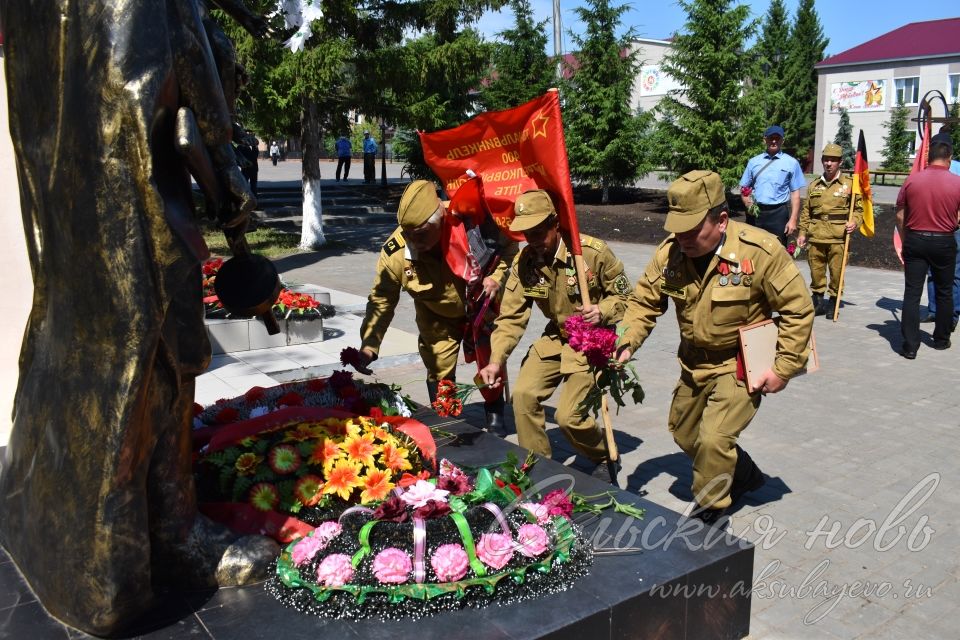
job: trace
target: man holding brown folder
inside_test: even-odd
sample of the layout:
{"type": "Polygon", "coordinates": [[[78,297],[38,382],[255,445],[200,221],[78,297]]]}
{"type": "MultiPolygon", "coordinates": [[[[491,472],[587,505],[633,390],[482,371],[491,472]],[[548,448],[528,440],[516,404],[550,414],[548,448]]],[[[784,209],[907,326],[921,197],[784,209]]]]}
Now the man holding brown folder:
{"type": "Polygon", "coordinates": [[[765,478],[748,454],[737,445],[737,438],[754,417],[763,395],[782,391],[790,378],[804,371],[815,310],[799,270],[775,237],[763,230],[730,220],[722,181],[714,171],[691,171],[672,183],[668,191],[669,212],[664,227],[673,234],[660,245],[630,297],[622,325],[626,328],[620,342],[620,360],[624,363],[645,340],[672,299],[680,326],[681,342],[677,355],[682,368],[667,422],[676,442],[693,461],[693,492],[696,503],[692,516],[712,525],[746,492],[760,488],[765,478]],[[738,347],[739,328],[770,318],[775,310],[781,315],[773,367],[761,374],[754,390],[748,389],[738,347]]]}

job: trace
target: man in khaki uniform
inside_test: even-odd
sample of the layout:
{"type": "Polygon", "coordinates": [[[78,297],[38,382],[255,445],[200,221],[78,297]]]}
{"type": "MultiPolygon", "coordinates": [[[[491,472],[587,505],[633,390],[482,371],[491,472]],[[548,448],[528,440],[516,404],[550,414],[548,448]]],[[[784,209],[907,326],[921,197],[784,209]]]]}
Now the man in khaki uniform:
{"type": "Polygon", "coordinates": [[[826,315],[827,319],[833,319],[836,298],[842,293],[838,291],[845,237],[859,227],[863,216],[862,198],[852,194],[853,179],[840,173],[842,150],[839,145],[831,143],[825,146],[822,154],[823,174],[809,183],[806,202],[801,211],[797,243],[799,247],[808,245],[808,259],[811,275],[811,286],[815,315],[826,315]],[[855,197],[853,220],[848,222],[851,200],[855,197]],[[830,276],[828,289],[826,275],[828,266],[830,276]],[[829,294],[824,296],[825,289],[829,294]]]}
{"type": "Polygon", "coordinates": [[[730,220],[723,185],[717,173],[693,170],[672,183],[668,191],[669,211],[664,228],[672,234],[659,246],[629,300],[623,320],[620,360],[625,363],[652,331],[656,321],[673,302],[682,336],[678,352],[681,370],[667,422],[677,444],[693,461],[693,494],[697,503],[693,515],[712,525],[746,492],[760,488],[765,478],[745,451],[737,445],[737,438],[754,416],[763,394],[779,392],[806,364],[814,311],[799,270],[775,237],[760,229],[730,220]],[[750,393],[738,372],[738,328],[770,318],[774,310],[780,313],[778,342],[774,366],[762,375],[757,391],[750,393]]]}
{"type": "MultiPolygon", "coordinates": [[[[438,197],[433,183],[419,179],[409,184],[401,198],[398,210],[399,227],[383,245],[376,268],[376,278],[369,296],[364,319],[361,326],[361,362],[357,369],[363,373],[371,373],[367,365],[378,357],[379,348],[392,319],[402,290],[406,290],[414,301],[417,325],[420,333],[418,340],[419,352],[427,371],[427,386],[431,401],[435,400],[438,380],[445,379],[454,380],[460,347],[466,328],[465,281],[453,274],[440,248],[446,209],[438,197]]],[[[517,252],[517,244],[500,235],[499,264],[483,282],[484,293],[494,298],[499,294],[510,263],[517,252]]],[[[500,435],[505,435],[503,416],[504,401],[502,395],[497,400],[485,402],[488,428],[500,435]]]]}
{"type": "Polygon", "coordinates": [[[509,229],[523,233],[528,243],[513,262],[491,343],[491,363],[480,372],[484,382],[496,386],[502,382],[503,366],[525,332],[534,304],[549,321],[541,337],[532,345],[523,361],[512,395],[515,421],[520,446],[548,458],[553,454],[546,432],[543,404],[563,382],[555,417],[560,428],[573,446],[598,465],[593,475],[610,483],[612,479],[607,463],[607,452],[603,435],[592,416],[580,414],[578,407],[595,381],[585,358],[569,346],[562,329],[568,316],[579,313],[592,325],[617,323],[622,316],[630,286],[622,263],[601,240],[581,234],[583,257],[587,267],[590,306],[582,309],[573,258],[561,237],[555,207],[547,191],[535,190],[522,194],[515,203],[515,218],[509,229]]]}

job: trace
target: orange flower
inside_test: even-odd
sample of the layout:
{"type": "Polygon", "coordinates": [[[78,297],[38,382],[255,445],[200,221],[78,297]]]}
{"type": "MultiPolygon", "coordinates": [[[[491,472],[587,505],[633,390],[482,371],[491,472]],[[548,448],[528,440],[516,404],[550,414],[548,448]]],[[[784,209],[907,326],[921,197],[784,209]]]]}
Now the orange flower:
{"type": "Polygon", "coordinates": [[[284,438],[284,442],[301,442],[322,436],[324,432],[323,428],[319,425],[314,423],[310,423],[298,422],[294,428],[286,430],[284,438]]]}
{"type": "Polygon", "coordinates": [[[344,500],[349,500],[351,494],[355,488],[361,485],[360,472],[362,467],[359,463],[349,460],[344,459],[336,462],[327,474],[327,481],[323,489],[323,494],[336,494],[344,500]]]}
{"type": "Polygon", "coordinates": [[[393,442],[388,442],[382,446],[382,450],[381,461],[384,466],[395,472],[407,471],[413,468],[408,458],[410,452],[405,448],[396,446],[393,442]]]}
{"type": "Polygon", "coordinates": [[[350,433],[344,440],[341,447],[349,459],[367,466],[374,466],[374,455],[380,452],[381,447],[375,444],[373,434],[368,434],[350,433]]]}
{"type": "Polygon", "coordinates": [[[337,442],[328,438],[325,438],[317,442],[309,460],[309,464],[313,465],[322,466],[325,472],[328,472],[333,463],[340,457],[342,452],[337,442]]]}
{"type": "Polygon", "coordinates": [[[360,499],[362,504],[367,504],[382,501],[389,493],[393,489],[394,485],[391,481],[391,475],[389,471],[371,468],[366,474],[360,478],[363,490],[360,499]]]}

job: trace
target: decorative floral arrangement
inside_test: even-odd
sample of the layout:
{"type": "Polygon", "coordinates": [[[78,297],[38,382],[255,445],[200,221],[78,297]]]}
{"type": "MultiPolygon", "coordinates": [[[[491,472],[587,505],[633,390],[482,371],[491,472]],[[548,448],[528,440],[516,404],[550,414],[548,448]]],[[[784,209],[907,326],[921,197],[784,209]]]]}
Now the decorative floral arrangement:
{"type": "Polygon", "coordinates": [[[401,391],[398,386],[379,383],[368,383],[353,379],[352,373],[347,371],[337,371],[327,378],[319,378],[284,384],[269,388],[253,387],[243,395],[230,399],[221,399],[206,408],[195,406],[194,428],[228,424],[262,416],[284,407],[299,406],[341,408],[359,414],[369,414],[371,409],[378,409],[382,415],[411,417],[413,404],[401,391]]]}
{"type": "MultiPolygon", "coordinates": [[[[294,292],[283,286],[272,311],[276,317],[282,319],[308,320],[332,317],[335,313],[333,307],[321,303],[312,296],[308,294],[294,292]]],[[[226,318],[230,315],[223,306],[218,297],[214,288],[215,278],[224,261],[218,257],[208,259],[202,266],[203,280],[203,300],[207,318],[226,318]]]]}
{"type": "Polygon", "coordinates": [[[197,464],[199,484],[207,502],[247,502],[257,510],[297,514],[305,507],[315,508],[321,512],[335,507],[342,509],[355,504],[366,505],[383,501],[395,487],[415,483],[422,477],[423,463],[418,448],[409,436],[374,418],[361,416],[347,419],[329,418],[317,421],[293,421],[280,427],[243,438],[236,444],[215,452],[201,454],[197,464]]]}
{"type": "Polygon", "coordinates": [[[441,461],[439,476],[396,489],[391,496],[373,508],[358,506],[346,510],[337,518],[323,522],[307,536],[288,544],[277,562],[276,575],[267,582],[267,589],[283,603],[304,612],[331,618],[383,618],[418,617],[444,610],[521,600],[564,589],[589,570],[593,552],[571,520],[576,506],[561,489],[540,498],[530,494],[531,481],[528,474],[535,460],[531,455],[521,466],[514,456],[498,467],[480,468],[474,476],[446,460],[441,461]]]}
{"type": "MultiPolygon", "coordinates": [[[[754,217],[758,217],[760,213],[759,207],[755,201],[746,209],[746,214],[754,217]]],[[[753,192],[753,188],[748,186],[744,186],[740,188],[741,196],[746,197],[752,197],[753,192]]]]}
{"type": "Polygon", "coordinates": [[[568,337],[568,343],[571,348],[585,356],[596,381],[578,407],[581,412],[591,412],[596,416],[600,412],[604,395],[609,392],[618,406],[625,406],[624,398],[629,396],[635,404],[644,400],[644,393],[636,371],[631,363],[619,363],[614,357],[620,330],[611,327],[595,326],[585,321],[582,316],[576,314],[568,317],[564,324],[564,331],[568,337]]]}

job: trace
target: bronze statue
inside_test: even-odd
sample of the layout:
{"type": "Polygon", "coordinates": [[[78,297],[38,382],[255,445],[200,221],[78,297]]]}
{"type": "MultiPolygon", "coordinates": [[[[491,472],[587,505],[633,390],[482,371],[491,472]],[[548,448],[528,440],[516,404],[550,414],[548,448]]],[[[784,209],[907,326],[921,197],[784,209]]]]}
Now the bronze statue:
{"type": "Polygon", "coordinates": [[[255,202],[237,168],[231,145],[231,106],[225,97],[197,0],[39,0],[0,3],[0,22],[4,27],[11,132],[18,161],[21,204],[35,293],[22,348],[12,434],[0,470],[0,540],[48,612],[69,624],[97,635],[120,631],[151,606],[155,585],[236,583],[251,579],[277,552],[275,544],[260,538],[240,540],[197,514],[191,467],[190,427],[195,377],[208,366],[210,350],[203,324],[200,264],[207,250],[193,222],[189,173],[206,172],[205,193],[218,199],[221,222],[239,236],[255,202]],[[196,123],[192,134],[177,123],[196,123]]]}

